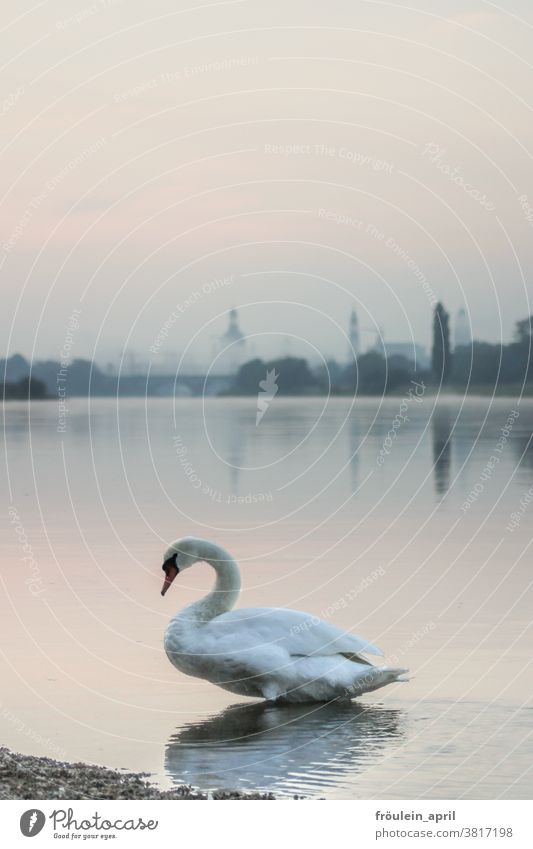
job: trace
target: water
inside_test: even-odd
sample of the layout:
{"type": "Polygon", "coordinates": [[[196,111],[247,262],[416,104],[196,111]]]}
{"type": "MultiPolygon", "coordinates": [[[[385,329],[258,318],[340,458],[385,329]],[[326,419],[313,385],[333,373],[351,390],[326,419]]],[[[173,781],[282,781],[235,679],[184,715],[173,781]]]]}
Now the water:
{"type": "Polygon", "coordinates": [[[203,787],[274,790],[277,794],[345,798],[530,798],[533,757],[531,691],[531,517],[533,513],[533,404],[529,401],[445,398],[438,401],[426,394],[403,403],[403,419],[396,418],[403,399],[275,399],[256,427],[256,399],[131,399],[71,400],[65,433],[58,433],[55,402],[5,405],[6,467],[2,482],[6,523],[3,542],[0,742],[18,751],[148,771],[164,787],[186,782],[203,787]],[[242,606],[286,606],[307,610],[382,645],[390,663],[411,668],[411,682],[366,695],[353,705],[278,707],[247,703],[204,682],[179,675],[162,652],[162,633],[174,610],[199,597],[212,583],[211,569],[203,564],[179,577],[163,600],[160,595],[162,554],[168,541],[189,533],[212,538],[233,552],[243,570],[242,606]]]}

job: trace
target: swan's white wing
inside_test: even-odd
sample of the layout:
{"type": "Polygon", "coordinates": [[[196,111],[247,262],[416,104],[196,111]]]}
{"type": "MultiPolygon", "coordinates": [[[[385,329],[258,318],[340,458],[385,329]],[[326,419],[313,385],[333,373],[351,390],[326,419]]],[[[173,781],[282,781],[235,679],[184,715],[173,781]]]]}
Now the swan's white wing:
{"type": "Polygon", "coordinates": [[[359,636],[343,631],[335,626],[305,612],[282,608],[247,608],[233,610],[217,617],[208,624],[211,635],[217,640],[219,651],[229,639],[234,645],[238,639],[240,649],[276,647],[285,651],[292,656],[302,656],[306,657],[365,652],[374,655],[383,655],[382,650],[359,636]]]}

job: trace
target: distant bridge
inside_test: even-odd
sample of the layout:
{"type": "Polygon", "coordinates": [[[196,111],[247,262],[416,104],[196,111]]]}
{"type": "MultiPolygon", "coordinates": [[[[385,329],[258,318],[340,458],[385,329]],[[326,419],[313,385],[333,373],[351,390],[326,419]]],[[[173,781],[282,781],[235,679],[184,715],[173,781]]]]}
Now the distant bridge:
{"type": "Polygon", "coordinates": [[[234,380],[233,376],[212,374],[207,377],[203,375],[163,375],[151,374],[149,378],[142,375],[121,376],[118,381],[118,391],[120,395],[139,396],[149,395],[158,397],[187,396],[215,396],[227,392],[231,389],[234,380]]]}

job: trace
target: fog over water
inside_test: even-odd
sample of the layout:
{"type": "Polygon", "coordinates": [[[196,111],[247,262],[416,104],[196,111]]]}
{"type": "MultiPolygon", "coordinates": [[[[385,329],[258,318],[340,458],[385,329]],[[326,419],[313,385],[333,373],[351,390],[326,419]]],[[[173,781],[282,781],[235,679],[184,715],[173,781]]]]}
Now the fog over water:
{"type": "Polygon", "coordinates": [[[57,358],[72,309],[83,310],[74,354],[129,367],[128,357],[168,368],[194,338],[188,365],[210,362],[214,339],[225,330],[228,310],[237,305],[252,349],[265,356],[284,349],[278,334],[294,333],[326,356],[345,357],[348,314],[357,307],[366,348],[380,328],[388,339],[429,344],[432,298],[442,298],[453,316],[465,306],[476,339],[509,340],[516,320],[529,314],[527,271],[532,259],[531,117],[529,51],[530,7],[518,0],[501,9],[489,3],[434,0],[415,9],[400,3],[371,2],[313,6],[300,0],[266,6],[258,0],[212,3],[208,7],[158,0],[149,10],[138,0],[97,4],[74,10],[68,0],[58,0],[53,7],[22,4],[21,14],[3,33],[6,144],[2,152],[3,180],[1,262],[6,282],[0,326],[7,354],[57,358]],[[157,357],[148,350],[170,314],[177,309],[181,318],[157,357]],[[204,285],[217,281],[231,281],[205,294],[204,285]]]}

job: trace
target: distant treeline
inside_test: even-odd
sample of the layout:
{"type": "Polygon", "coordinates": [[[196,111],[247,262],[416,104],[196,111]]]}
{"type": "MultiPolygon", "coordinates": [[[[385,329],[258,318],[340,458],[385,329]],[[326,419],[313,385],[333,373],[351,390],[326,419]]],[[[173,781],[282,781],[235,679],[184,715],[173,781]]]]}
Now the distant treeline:
{"type": "Polygon", "coordinates": [[[207,380],[202,374],[177,378],[173,375],[144,374],[115,376],[105,373],[95,364],[83,359],[75,359],[63,368],[60,362],[52,360],[35,361],[31,364],[23,357],[17,354],[6,360],[0,360],[0,375],[5,376],[4,391],[6,400],[28,398],[28,381],[31,370],[31,398],[44,397],[54,398],[63,397],[114,397],[118,395],[132,397],[143,397],[147,395],[155,397],[166,397],[174,395],[201,395],[206,385],[208,394],[216,395],[226,390],[231,384],[233,377],[210,376],[207,380]]]}
{"type": "Polygon", "coordinates": [[[410,362],[404,357],[391,357],[386,360],[380,353],[372,351],[358,356],[351,365],[344,366],[333,360],[316,369],[311,369],[305,359],[287,357],[266,362],[260,359],[255,359],[244,364],[239,370],[230,390],[230,394],[244,395],[257,395],[260,383],[268,373],[276,375],[276,393],[280,395],[323,395],[327,393],[336,394],[381,394],[398,390],[407,385],[413,379],[421,380],[428,377],[428,373],[415,370],[410,362]]]}
{"type": "Polygon", "coordinates": [[[411,381],[420,382],[435,390],[444,386],[461,391],[468,387],[487,391],[513,385],[513,391],[525,383],[533,382],[533,366],[531,362],[531,351],[533,316],[517,322],[513,342],[504,345],[475,341],[468,345],[458,346],[452,353],[449,335],[449,315],[440,302],[435,308],[433,320],[433,338],[431,367],[427,369],[416,368],[413,362],[402,356],[385,356],[380,351],[374,350],[358,355],[351,364],[345,365],[332,361],[317,369],[312,370],[305,359],[290,358],[278,359],[266,362],[256,359],[244,364],[236,375],[232,390],[236,394],[257,394],[259,381],[274,370],[277,377],[277,392],[281,395],[322,394],[326,393],[376,395],[400,392],[409,387],[411,381]]]}
{"type": "Polygon", "coordinates": [[[3,385],[3,396],[8,400],[45,399],[48,395],[47,388],[44,382],[35,378],[31,378],[27,376],[15,382],[5,382],[3,385]]]}
{"type": "Polygon", "coordinates": [[[30,377],[30,365],[20,354],[0,362],[0,367],[5,378],[3,389],[5,399],[17,399],[58,397],[59,389],[64,389],[67,397],[86,396],[113,396],[117,395],[144,396],[200,395],[206,392],[212,395],[257,395],[259,390],[278,393],[282,395],[365,394],[370,395],[402,392],[414,380],[434,389],[445,386],[462,391],[468,386],[476,390],[491,391],[513,386],[513,392],[523,384],[533,383],[533,366],[531,362],[531,351],[533,316],[517,322],[513,341],[508,346],[477,341],[451,350],[449,336],[449,316],[440,302],[435,309],[433,320],[433,339],[431,369],[415,369],[414,363],[402,356],[385,356],[376,349],[359,355],[348,365],[333,361],[314,369],[304,358],[288,357],[266,361],[255,359],[243,364],[235,376],[210,376],[206,381],[202,375],[187,377],[151,374],[148,382],[145,374],[121,377],[107,375],[88,360],[76,359],[64,370],[58,361],[36,361],[32,364],[30,377]],[[270,375],[267,390],[262,390],[266,375],[270,375]]]}
{"type": "Polygon", "coordinates": [[[441,303],[435,307],[433,327],[432,372],[433,381],[462,391],[467,387],[492,389],[513,384],[516,388],[533,381],[533,371],[531,359],[533,315],[516,322],[513,342],[505,345],[474,341],[470,344],[457,347],[451,353],[449,337],[449,316],[441,303]]]}
{"type": "MultiPolygon", "coordinates": [[[[6,360],[0,360],[0,381],[5,377],[5,397],[13,399],[28,398],[28,388],[32,398],[57,397],[59,384],[58,379],[61,375],[61,362],[51,360],[35,361],[31,364],[23,357],[17,354],[6,360]]],[[[76,358],[69,366],[66,379],[67,391],[68,396],[86,396],[89,391],[89,378],[91,374],[91,361],[76,358]]],[[[92,366],[92,382],[91,391],[93,395],[106,394],[112,394],[112,388],[108,383],[108,377],[102,373],[98,367],[92,366]]],[[[116,379],[114,385],[116,389],[116,379]]]]}

